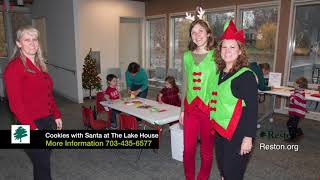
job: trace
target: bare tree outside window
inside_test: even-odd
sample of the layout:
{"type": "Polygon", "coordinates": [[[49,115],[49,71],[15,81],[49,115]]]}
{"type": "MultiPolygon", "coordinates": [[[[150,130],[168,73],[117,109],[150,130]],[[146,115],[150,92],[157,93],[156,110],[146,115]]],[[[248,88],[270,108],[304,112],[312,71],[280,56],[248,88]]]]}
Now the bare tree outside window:
{"type": "Polygon", "coordinates": [[[174,52],[173,63],[172,63],[174,68],[178,69],[180,72],[181,68],[181,61],[183,53],[187,50],[189,41],[189,29],[191,22],[185,19],[184,16],[180,16],[182,17],[174,17],[173,21],[173,25],[174,33],[173,31],[174,36],[173,41],[174,48],[174,52]]]}
{"type": "Polygon", "coordinates": [[[275,51],[275,47],[277,30],[278,16],[278,7],[274,6],[270,6],[268,7],[263,7],[248,9],[241,10],[242,23],[241,24],[245,32],[245,43],[248,51],[249,57],[249,61],[255,61],[260,64],[261,63],[269,63],[271,70],[273,67],[275,51]]]}
{"type": "Polygon", "coordinates": [[[305,5],[299,5],[295,6],[295,19],[293,20],[294,28],[293,36],[294,46],[292,53],[291,60],[291,64],[289,81],[294,82],[297,78],[302,76],[306,78],[310,84],[320,84],[320,52],[319,48],[320,40],[320,22],[318,18],[320,15],[320,4],[319,4],[305,5]]]}
{"type": "Polygon", "coordinates": [[[234,20],[235,16],[235,12],[231,12],[232,11],[228,12],[208,12],[207,14],[207,18],[213,32],[213,35],[217,38],[215,39],[219,40],[219,37],[222,35],[223,31],[224,24],[229,20],[234,20]]]}
{"type": "Polygon", "coordinates": [[[166,39],[165,32],[165,18],[159,18],[155,19],[151,19],[149,20],[150,24],[150,37],[149,35],[150,41],[149,39],[150,45],[150,68],[154,69],[157,67],[166,67],[166,39]]]}

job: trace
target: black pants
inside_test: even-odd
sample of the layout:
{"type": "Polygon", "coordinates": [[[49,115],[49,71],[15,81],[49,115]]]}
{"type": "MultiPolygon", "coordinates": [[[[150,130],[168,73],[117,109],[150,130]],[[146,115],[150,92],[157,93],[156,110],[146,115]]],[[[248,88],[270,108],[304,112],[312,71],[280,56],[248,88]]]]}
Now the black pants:
{"type": "Polygon", "coordinates": [[[240,151],[243,138],[238,137],[234,137],[238,134],[235,133],[231,141],[229,141],[221,136],[216,132],[215,135],[215,147],[216,155],[218,166],[221,176],[223,176],[225,180],[242,180],[243,178],[246,167],[247,162],[249,158],[248,154],[240,156],[240,151]]]}
{"type": "Polygon", "coordinates": [[[50,160],[51,150],[47,149],[26,149],[24,150],[30,159],[33,165],[33,172],[34,180],[51,180],[51,171],[50,160]]]}
{"type": "Polygon", "coordinates": [[[111,123],[112,127],[117,127],[117,117],[116,119],[117,114],[121,113],[120,112],[120,111],[113,109],[112,108],[111,115],[111,123]]]}
{"type": "Polygon", "coordinates": [[[299,121],[302,119],[299,117],[294,115],[290,115],[289,118],[288,122],[287,120],[287,125],[290,137],[290,139],[292,139],[296,138],[298,131],[298,127],[299,121]]]}
{"type": "MultiPolygon", "coordinates": [[[[47,149],[26,149],[24,150],[30,159],[33,165],[33,170],[34,180],[51,180],[51,171],[50,160],[51,150],[47,149]]],[[[53,130],[55,125],[54,118],[51,116],[48,117],[39,119],[35,121],[36,125],[39,130],[45,130],[43,129],[49,130],[53,130]]]]}

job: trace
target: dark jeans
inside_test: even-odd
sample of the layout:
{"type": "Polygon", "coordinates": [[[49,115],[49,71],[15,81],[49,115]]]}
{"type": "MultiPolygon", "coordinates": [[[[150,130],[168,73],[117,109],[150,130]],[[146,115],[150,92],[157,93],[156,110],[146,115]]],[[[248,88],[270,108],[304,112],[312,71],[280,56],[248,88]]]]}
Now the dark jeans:
{"type": "Polygon", "coordinates": [[[147,97],[148,92],[148,88],[138,94],[138,97],[145,98],[147,97]]]}
{"type": "MultiPolygon", "coordinates": [[[[30,159],[33,165],[33,170],[34,180],[51,180],[51,171],[50,160],[51,150],[47,149],[26,149],[24,150],[30,159]]],[[[39,119],[34,121],[36,125],[39,130],[53,130],[55,126],[55,122],[53,117],[49,115],[49,117],[39,119]]]]}
{"type": "Polygon", "coordinates": [[[290,139],[293,139],[297,137],[298,130],[298,126],[299,122],[301,119],[300,117],[293,115],[289,115],[289,120],[287,121],[287,125],[290,137],[290,139]]]}
{"type": "Polygon", "coordinates": [[[112,108],[111,115],[111,126],[113,127],[117,127],[117,120],[116,115],[120,113],[120,111],[113,109],[112,108]]]}
{"type": "Polygon", "coordinates": [[[33,170],[34,180],[51,180],[51,173],[50,160],[51,150],[47,149],[26,149],[24,150],[30,159],[33,165],[33,170]]]}
{"type": "MultiPolygon", "coordinates": [[[[138,94],[137,96],[142,98],[146,98],[148,93],[148,88],[138,94]]],[[[135,91],[141,88],[143,86],[141,85],[132,84],[130,88],[131,91],[135,91]]]]}

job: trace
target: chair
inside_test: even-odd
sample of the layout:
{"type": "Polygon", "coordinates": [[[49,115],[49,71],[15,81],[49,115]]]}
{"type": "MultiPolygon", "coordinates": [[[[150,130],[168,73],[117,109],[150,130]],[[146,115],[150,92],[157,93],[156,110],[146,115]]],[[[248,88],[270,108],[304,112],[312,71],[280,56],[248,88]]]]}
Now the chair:
{"type": "Polygon", "coordinates": [[[109,111],[106,111],[104,107],[99,103],[102,101],[104,101],[104,92],[97,92],[96,95],[96,100],[97,114],[102,113],[107,113],[108,117],[107,115],[107,127],[110,128],[111,124],[111,111],[112,111],[109,107],[109,111]]]}
{"type": "Polygon", "coordinates": [[[96,120],[94,119],[92,110],[89,108],[82,106],[82,110],[83,120],[84,125],[89,128],[96,130],[101,130],[106,128],[106,126],[107,126],[105,121],[101,120],[96,120]],[[89,125],[88,127],[88,123],[89,121],[89,125]]]}
{"type": "Polygon", "coordinates": [[[317,84],[320,82],[320,68],[319,67],[315,67],[312,72],[312,83],[317,84]]]}
{"type": "Polygon", "coordinates": [[[120,126],[120,130],[138,130],[138,124],[137,119],[133,116],[123,113],[120,113],[119,116],[120,126]]]}
{"type": "Polygon", "coordinates": [[[82,106],[82,117],[83,125],[85,126],[87,130],[91,128],[90,123],[90,121],[87,114],[87,108],[86,110],[84,106],[82,106]]]}

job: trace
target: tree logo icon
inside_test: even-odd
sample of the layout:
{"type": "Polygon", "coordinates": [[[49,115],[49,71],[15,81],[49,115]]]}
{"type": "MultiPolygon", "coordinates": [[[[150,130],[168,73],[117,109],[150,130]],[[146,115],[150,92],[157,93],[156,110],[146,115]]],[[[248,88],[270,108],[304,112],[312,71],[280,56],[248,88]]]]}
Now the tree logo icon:
{"type": "Polygon", "coordinates": [[[266,133],[263,131],[260,132],[260,137],[262,137],[262,138],[266,136],[266,133]]]}
{"type": "Polygon", "coordinates": [[[12,125],[11,128],[11,143],[16,144],[30,144],[30,126],[28,125],[12,125]]]}
{"type": "Polygon", "coordinates": [[[21,126],[19,128],[18,126],[18,130],[17,128],[14,134],[14,136],[16,140],[20,140],[20,142],[22,142],[22,138],[28,136],[27,133],[26,129],[21,126]]]}

